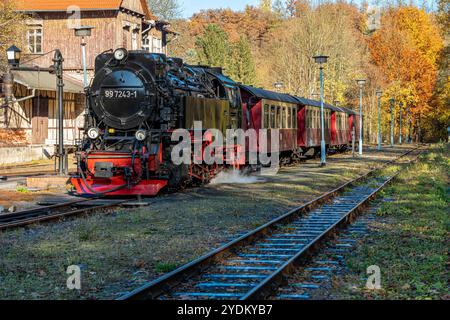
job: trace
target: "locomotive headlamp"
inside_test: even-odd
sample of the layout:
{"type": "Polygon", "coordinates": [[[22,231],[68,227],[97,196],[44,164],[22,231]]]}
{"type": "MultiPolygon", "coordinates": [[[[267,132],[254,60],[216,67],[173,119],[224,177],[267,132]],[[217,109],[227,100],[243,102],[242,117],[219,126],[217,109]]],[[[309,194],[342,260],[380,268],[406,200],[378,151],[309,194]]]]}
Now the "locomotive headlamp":
{"type": "Polygon", "coordinates": [[[127,57],[128,53],[126,49],[122,48],[115,50],[114,54],[114,58],[119,61],[121,61],[127,57]]]}
{"type": "Polygon", "coordinates": [[[100,133],[98,128],[92,127],[94,128],[90,128],[87,133],[88,137],[93,140],[97,139],[99,137],[100,133]]]}
{"type": "Polygon", "coordinates": [[[146,131],[144,130],[138,130],[135,135],[136,139],[139,141],[144,141],[146,139],[147,135],[146,131]]]}

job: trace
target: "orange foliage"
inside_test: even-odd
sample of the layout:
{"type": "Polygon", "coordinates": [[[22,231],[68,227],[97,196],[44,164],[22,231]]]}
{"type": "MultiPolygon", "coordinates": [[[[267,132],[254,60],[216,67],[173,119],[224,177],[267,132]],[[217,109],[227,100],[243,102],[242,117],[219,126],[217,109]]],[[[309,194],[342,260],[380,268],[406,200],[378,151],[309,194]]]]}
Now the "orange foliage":
{"type": "Polygon", "coordinates": [[[247,6],[244,11],[233,11],[230,9],[222,9],[201,11],[200,13],[194,14],[190,20],[190,25],[189,27],[191,36],[197,36],[203,33],[205,27],[209,24],[217,24],[227,33],[231,42],[237,42],[242,34],[246,36],[249,41],[259,45],[268,33],[277,23],[278,19],[273,13],[264,11],[258,8],[247,6]]]}
{"type": "Polygon", "coordinates": [[[382,71],[389,82],[400,81],[402,86],[412,88],[408,97],[401,97],[401,99],[415,102],[412,106],[413,113],[417,115],[429,110],[429,102],[432,97],[437,78],[437,67],[436,62],[443,47],[443,41],[436,26],[429,15],[424,11],[415,7],[400,7],[388,11],[382,19],[382,27],[372,35],[369,41],[369,48],[374,62],[382,71]]]}

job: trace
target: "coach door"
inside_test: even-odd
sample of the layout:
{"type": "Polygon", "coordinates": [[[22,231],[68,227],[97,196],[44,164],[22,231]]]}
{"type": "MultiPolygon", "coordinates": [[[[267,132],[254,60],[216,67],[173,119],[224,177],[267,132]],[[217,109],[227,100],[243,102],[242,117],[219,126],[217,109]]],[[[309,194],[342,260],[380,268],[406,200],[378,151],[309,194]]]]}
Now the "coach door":
{"type": "Polygon", "coordinates": [[[44,144],[48,136],[48,117],[49,113],[48,108],[48,98],[37,97],[33,98],[32,111],[32,122],[31,120],[32,128],[32,144],[44,144]]]}

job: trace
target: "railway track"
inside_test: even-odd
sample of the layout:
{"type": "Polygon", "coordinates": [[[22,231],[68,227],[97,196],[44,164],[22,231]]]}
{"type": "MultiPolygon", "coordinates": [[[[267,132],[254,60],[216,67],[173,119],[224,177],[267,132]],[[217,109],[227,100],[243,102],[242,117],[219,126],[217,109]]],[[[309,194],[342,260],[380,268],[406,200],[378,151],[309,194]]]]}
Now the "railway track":
{"type": "Polygon", "coordinates": [[[101,198],[92,198],[90,199],[84,199],[69,201],[62,203],[26,210],[8,214],[0,214],[0,231],[13,228],[22,227],[33,224],[52,220],[56,220],[72,216],[85,214],[104,209],[106,209],[118,206],[131,201],[129,200],[123,200],[109,201],[109,203],[104,203],[96,204],[95,202],[101,198]],[[83,209],[79,207],[83,205],[83,209]]]}
{"type": "Polygon", "coordinates": [[[421,154],[420,147],[411,150],[394,160],[308,203],[289,212],[217,249],[119,298],[119,300],[140,299],[234,299],[247,300],[268,298],[285,280],[286,276],[294,270],[296,265],[305,261],[314,253],[321,244],[343,226],[349,224],[370,200],[399,174],[401,170],[390,176],[376,176],[379,170],[414,152],[421,154]]]}

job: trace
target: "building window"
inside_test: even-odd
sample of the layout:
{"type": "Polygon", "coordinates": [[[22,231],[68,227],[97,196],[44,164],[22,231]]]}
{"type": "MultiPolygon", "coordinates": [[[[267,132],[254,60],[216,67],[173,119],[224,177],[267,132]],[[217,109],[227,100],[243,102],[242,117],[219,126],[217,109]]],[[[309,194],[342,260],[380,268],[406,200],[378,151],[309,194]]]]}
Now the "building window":
{"type": "Polygon", "coordinates": [[[134,31],[133,31],[131,35],[131,38],[132,50],[137,50],[138,48],[138,32],[134,31]]]}
{"type": "Polygon", "coordinates": [[[27,30],[27,41],[29,52],[32,54],[41,54],[42,52],[42,28],[38,27],[34,27],[36,28],[31,28],[27,30]]]}
{"type": "Polygon", "coordinates": [[[162,53],[162,40],[157,38],[153,38],[153,43],[152,52],[157,53],[162,53]]]}
{"type": "Polygon", "coordinates": [[[143,50],[145,50],[151,52],[151,37],[147,36],[143,38],[142,45],[143,50]]]}
{"type": "Polygon", "coordinates": [[[144,37],[142,43],[142,48],[147,51],[154,53],[163,53],[162,46],[162,40],[152,36],[153,35],[148,35],[144,37]]]}

